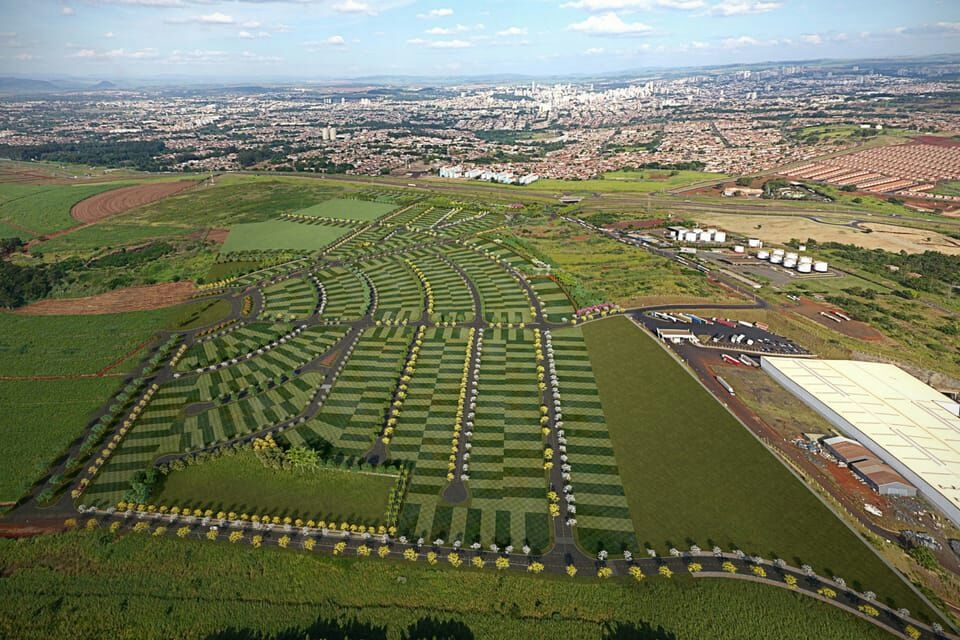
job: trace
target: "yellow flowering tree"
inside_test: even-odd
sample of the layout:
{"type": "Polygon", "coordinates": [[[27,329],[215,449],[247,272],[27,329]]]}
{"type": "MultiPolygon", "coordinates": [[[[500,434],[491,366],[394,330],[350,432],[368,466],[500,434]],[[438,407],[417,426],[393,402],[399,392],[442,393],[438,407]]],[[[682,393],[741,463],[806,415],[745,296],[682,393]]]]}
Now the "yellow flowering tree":
{"type": "Polygon", "coordinates": [[[496,569],[500,570],[504,570],[509,568],[510,564],[508,558],[501,556],[496,559],[495,564],[496,569]]]}
{"type": "Polygon", "coordinates": [[[312,538],[308,538],[303,541],[303,548],[308,551],[313,551],[316,544],[316,540],[312,538]]]}
{"type": "Polygon", "coordinates": [[[262,546],[262,542],[263,538],[262,535],[254,535],[251,540],[251,545],[255,548],[259,548],[262,546]]]}
{"type": "Polygon", "coordinates": [[[404,551],[403,556],[407,561],[417,561],[417,551],[412,548],[408,548],[404,551]]]}
{"type": "Polygon", "coordinates": [[[606,579],[610,578],[613,574],[613,570],[609,567],[604,566],[599,568],[597,572],[597,576],[602,579],[606,579]]]}
{"type": "Polygon", "coordinates": [[[644,580],[645,576],[639,566],[633,565],[628,569],[629,576],[630,575],[638,582],[644,580]]]}
{"type": "Polygon", "coordinates": [[[188,526],[184,526],[177,529],[176,535],[181,538],[185,538],[189,533],[190,529],[188,526]]]}
{"type": "Polygon", "coordinates": [[[692,562],[687,565],[689,573],[696,573],[702,571],[702,566],[700,563],[692,562]]]}
{"type": "Polygon", "coordinates": [[[333,555],[338,555],[342,554],[345,550],[347,545],[346,542],[341,541],[336,543],[333,549],[333,555]]]}
{"type": "Polygon", "coordinates": [[[485,566],[485,562],[482,557],[478,556],[474,556],[471,561],[471,563],[475,568],[481,569],[485,566]]]}
{"type": "Polygon", "coordinates": [[[665,565],[661,565],[658,570],[659,575],[666,578],[672,578],[673,572],[669,567],[665,565]]]}
{"type": "Polygon", "coordinates": [[[573,577],[575,577],[578,571],[576,567],[572,564],[567,566],[565,570],[568,576],[573,577]]]}
{"type": "Polygon", "coordinates": [[[722,570],[728,573],[733,574],[737,573],[737,568],[733,563],[729,561],[725,561],[721,566],[722,570]]]}
{"type": "Polygon", "coordinates": [[[457,552],[450,552],[447,557],[449,564],[455,568],[458,568],[462,566],[463,562],[460,556],[457,552]]]}
{"type": "Polygon", "coordinates": [[[380,558],[385,558],[390,552],[390,548],[386,545],[382,545],[378,548],[377,553],[380,558]]]}
{"type": "Polygon", "coordinates": [[[836,591],[828,587],[824,586],[817,590],[818,594],[826,598],[831,599],[835,598],[837,595],[836,591]]]}
{"type": "Polygon", "coordinates": [[[539,574],[543,572],[545,567],[541,562],[535,561],[529,564],[527,568],[528,572],[536,574],[539,574]]]}
{"type": "Polygon", "coordinates": [[[277,542],[279,547],[283,548],[287,548],[289,544],[290,540],[290,536],[285,535],[281,537],[280,537],[277,542]]]}
{"type": "Polygon", "coordinates": [[[767,574],[765,570],[762,566],[758,565],[751,565],[751,572],[756,576],[760,578],[766,578],[767,574]]]}
{"type": "Polygon", "coordinates": [[[232,531],[228,537],[229,542],[233,543],[237,543],[243,539],[244,535],[241,531],[232,531]]]}
{"type": "Polygon", "coordinates": [[[798,581],[795,576],[791,574],[784,575],[784,582],[791,588],[796,588],[798,581]]]}

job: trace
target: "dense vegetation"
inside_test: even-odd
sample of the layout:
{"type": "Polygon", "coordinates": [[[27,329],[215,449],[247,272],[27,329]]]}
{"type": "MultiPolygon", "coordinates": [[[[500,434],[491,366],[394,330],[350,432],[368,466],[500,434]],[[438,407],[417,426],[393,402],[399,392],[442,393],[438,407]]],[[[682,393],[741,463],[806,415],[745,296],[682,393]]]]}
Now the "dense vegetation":
{"type": "Polygon", "coordinates": [[[117,167],[129,167],[145,171],[157,171],[165,168],[153,158],[165,151],[165,144],[161,141],[84,141],[86,142],[66,143],[51,142],[37,145],[0,145],[0,157],[23,161],[44,161],[117,167]]]}
{"type": "Polygon", "coordinates": [[[840,610],[783,589],[739,581],[696,579],[685,577],[598,581],[594,578],[538,577],[486,569],[436,567],[402,560],[335,558],[299,550],[255,549],[248,544],[148,537],[148,532],[118,536],[102,529],[91,533],[83,532],[21,540],[0,540],[0,563],[5,577],[0,583],[0,635],[25,639],[59,637],[164,638],[362,638],[399,640],[403,638],[495,638],[502,640],[554,637],[568,639],[641,638],[660,640],[707,638],[722,640],[771,637],[814,637],[821,640],[878,639],[890,637],[881,630],[840,610]]]}
{"type": "Polygon", "coordinates": [[[82,261],[74,258],[51,264],[40,263],[32,265],[20,265],[5,261],[0,261],[0,307],[10,309],[18,307],[30,302],[47,297],[54,287],[68,275],[72,269],[82,266],[82,261]]]}

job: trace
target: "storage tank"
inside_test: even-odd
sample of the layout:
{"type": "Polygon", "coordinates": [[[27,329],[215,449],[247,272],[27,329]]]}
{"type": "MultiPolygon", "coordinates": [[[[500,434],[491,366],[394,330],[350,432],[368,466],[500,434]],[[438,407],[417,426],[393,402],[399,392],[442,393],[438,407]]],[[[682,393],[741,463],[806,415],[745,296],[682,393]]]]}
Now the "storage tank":
{"type": "Polygon", "coordinates": [[[787,252],[785,256],[785,261],[790,260],[797,261],[798,257],[798,254],[793,252],[787,252]]]}
{"type": "Polygon", "coordinates": [[[763,244],[761,240],[755,238],[751,238],[749,239],[748,240],[748,246],[752,248],[758,248],[763,246],[763,244]]]}
{"type": "Polygon", "coordinates": [[[721,243],[726,241],[726,233],[722,231],[716,231],[714,234],[714,242],[721,243]]]}
{"type": "Polygon", "coordinates": [[[797,266],[797,261],[795,260],[784,260],[783,263],[783,268],[786,269],[792,269],[797,266]]]}
{"type": "Polygon", "coordinates": [[[784,254],[785,253],[783,249],[774,249],[773,252],[774,255],[778,255],[782,257],[784,254]]]}
{"type": "Polygon", "coordinates": [[[800,264],[808,263],[812,263],[813,261],[812,257],[808,256],[800,256],[798,260],[800,264]]]}
{"type": "Polygon", "coordinates": [[[761,250],[757,252],[756,257],[761,260],[768,260],[770,256],[769,252],[765,250],[761,250]]]}
{"type": "Polygon", "coordinates": [[[741,254],[745,253],[745,249],[744,246],[740,245],[735,245],[732,250],[736,253],[741,254]]]}
{"type": "Polygon", "coordinates": [[[783,255],[774,253],[770,258],[770,262],[773,264],[779,264],[783,262],[783,255]]]}
{"type": "Polygon", "coordinates": [[[826,273],[828,270],[828,263],[824,261],[818,261],[813,264],[813,270],[820,273],[826,273]]]}
{"type": "Polygon", "coordinates": [[[801,273],[811,273],[812,269],[812,264],[808,262],[801,262],[797,264],[797,271],[801,273]]]}

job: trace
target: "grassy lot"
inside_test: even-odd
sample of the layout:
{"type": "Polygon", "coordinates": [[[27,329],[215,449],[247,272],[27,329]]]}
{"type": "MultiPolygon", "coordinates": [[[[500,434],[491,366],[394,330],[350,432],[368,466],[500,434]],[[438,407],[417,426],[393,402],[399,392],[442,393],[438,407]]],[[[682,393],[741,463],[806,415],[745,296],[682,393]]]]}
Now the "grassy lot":
{"type": "Polygon", "coordinates": [[[295,212],[298,215],[323,217],[365,221],[372,221],[397,208],[397,204],[361,200],[345,199],[332,199],[295,212]]]}
{"type": "Polygon", "coordinates": [[[153,499],[156,504],[242,513],[342,522],[382,524],[386,509],[389,490],[396,484],[396,475],[353,472],[335,469],[323,469],[313,472],[284,471],[267,468],[248,450],[231,457],[223,457],[171,473],[166,477],[162,490],[153,499]]]}
{"type": "MultiPolygon", "coordinates": [[[[114,182],[89,185],[31,185],[0,183],[0,220],[17,229],[25,229],[40,235],[76,226],[80,224],[70,216],[70,208],[78,202],[93,195],[112,189],[131,184],[114,182]]],[[[21,232],[20,237],[30,237],[21,232]]]]}
{"type": "Polygon", "coordinates": [[[825,576],[840,575],[859,590],[872,589],[884,600],[920,613],[927,610],[901,580],[774,458],[649,336],[623,317],[588,324],[583,327],[606,418],[638,538],[662,553],[672,546],[683,548],[695,543],[706,549],[716,544],[726,548],[735,547],[770,558],[781,557],[796,565],[808,563],[825,576]]]}
{"type": "Polygon", "coordinates": [[[218,177],[215,186],[206,186],[181,195],[173,196],[151,204],[125,215],[125,222],[136,222],[179,225],[186,224],[195,228],[226,227],[238,224],[271,220],[281,213],[288,213],[302,209],[339,192],[338,188],[320,181],[290,178],[249,176],[218,177]]]}
{"type": "Polygon", "coordinates": [[[46,254],[78,254],[89,253],[147,241],[188,235],[193,230],[182,226],[104,223],[89,227],[40,243],[34,251],[38,250],[46,254]]]}
{"type": "Polygon", "coordinates": [[[0,467],[0,501],[14,501],[22,495],[62,450],[86,427],[89,417],[106,401],[119,385],[118,379],[109,377],[63,380],[0,380],[0,405],[11,419],[0,420],[0,435],[4,442],[4,462],[0,467]]]}
{"type": "Polygon", "coordinates": [[[556,221],[542,224],[522,226],[516,230],[517,236],[547,258],[556,269],[571,275],[580,283],[581,289],[573,288],[571,292],[579,308],[603,301],[617,302],[629,306],[631,301],[642,296],[654,294],[713,298],[724,295],[720,290],[710,285],[699,272],[683,268],[678,264],[651,254],[642,249],[622,244],[563,221],[556,221]]]}
{"type": "Polygon", "coordinates": [[[283,220],[272,220],[270,221],[233,225],[227,239],[222,248],[220,253],[260,250],[303,250],[307,251],[318,250],[350,232],[351,228],[320,225],[309,225],[283,220]]]}
{"type": "MultiPolygon", "coordinates": [[[[159,329],[176,327],[182,318],[190,316],[197,302],[161,310],[86,316],[26,316],[4,313],[0,315],[0,375],[15,376],[48,375],[66,375],[97,372],[125,355],[148,339],[159,329]]],[[[135,361],[118,366],[117,371],[128,371],[135,361]]]]}
{"type": "Polygon", "coordinates": [[[0,585],[5,605],[0,611],[0,635],[28,640],[55,637],[110,637],[122,639],[241,637],[261,640],[266,637],[387,638],[451,637],[506,640],[557,637],[567,640],[595,640],[621,638],[742,640],[746,638],[807,637],[823,640],[881,640],[891,636],[843,611],[785,590],[739,581],[647,578],[642,584],[617,578],[602,583],[593,578],[540,577],[462,568],[454,576],[449,568],[399,560],[336,558],[288,550],[162,538],[131,534],[116,538],[104,531],[0,541],[0,563],[11,568],[0,585]]]}

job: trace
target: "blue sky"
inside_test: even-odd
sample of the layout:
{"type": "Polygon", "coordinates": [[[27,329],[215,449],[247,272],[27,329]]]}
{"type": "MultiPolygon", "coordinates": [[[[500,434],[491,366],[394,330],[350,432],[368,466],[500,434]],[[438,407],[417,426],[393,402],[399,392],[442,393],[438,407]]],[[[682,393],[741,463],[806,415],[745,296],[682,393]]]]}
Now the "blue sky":
{"type": "Polygon", "coordinates": [[[282,77],[307,79],[387,74],[441,75],[598,73],[652,66],[680,66],[836,57],[846,58],[960,52],[960,0],[537,0],[78,0],[0,0],[0,74],[50,75],[61,74],[109,79],[130,77],[185,76],[222,80],[282,77]]]}

